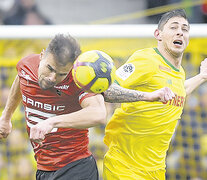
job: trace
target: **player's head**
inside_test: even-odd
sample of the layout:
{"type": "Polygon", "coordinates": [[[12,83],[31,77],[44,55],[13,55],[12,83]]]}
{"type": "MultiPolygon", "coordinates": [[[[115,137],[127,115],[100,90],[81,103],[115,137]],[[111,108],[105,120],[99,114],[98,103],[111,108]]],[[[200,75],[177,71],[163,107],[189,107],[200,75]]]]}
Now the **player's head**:
{"type": "Polygon", "coordinates": [[[38,72],[38,82],[41,88],[44,89],[48,89],[59,83],[65,79],[69,72],[73,64],[73,63],[80,54],[81,52],[80,47],[78,43],[74,38],[69,35],[58,34],[52,39],[47,48],[46,51],[42,50],[40,57],[40,62],[38,72]]]}
{"type": "Polygon", "coordinates": [[[185,11],[182,9],[175,9],[177,10],[170,11],[162,15],[158,23],[158,28],[159,30],[163,30],[164,26],[171,18],[177,17],[184,18],[188,23],[188,21],[185,11]]]}
{"type": "Polygon", "coordinates": [[[190,28],[189,23],[187,19],[185,11],[181,9],[177,9],[163,14],[158,24],[158,28],[156,29],[154,34],[156,39],[158,40],[158,48],[159,46],[163,48],[167,51],[178,57],[182,55],[189,42],[189,30],[190,28]]]}

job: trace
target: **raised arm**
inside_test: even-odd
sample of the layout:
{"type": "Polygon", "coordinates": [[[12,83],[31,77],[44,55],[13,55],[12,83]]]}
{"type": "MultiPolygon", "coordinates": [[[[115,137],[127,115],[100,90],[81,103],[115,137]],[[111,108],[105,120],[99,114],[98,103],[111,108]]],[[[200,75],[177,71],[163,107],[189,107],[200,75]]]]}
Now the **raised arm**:
{"type": "Polygon", "coordinates": [[[18,75],[17,75],[13,83],[7,100],[6,105],[2,113],[2,116],[0,118],[0,138],[4,138],[8,136],[8,135],[11,131],[12,127],[11,123],[11,119],[12,115],[21,101],[21,95],[19,83],[19,79],[18,75]]]}
{"type": "Polygon", "coordinates": [[[192,93],[195,89],[207,80],[207,58],[201,62],[200,71],[201,72],[197,75],[185,81],[184,86],[185,84],[186,95],[188,95],[192,93]]]}
{"type": "Polygon", "coordinates": [[[106,108],[104,102],[103,96],[99,94],[85,99],[81,102],[82,109],[76,112],[68,114],[58,116],[58,118],[54,117],[47,120],[51,123],[54,128],[74,128],[81,129],[93,127],[101,124],[105,124],[106,122],[106,108]]]}
{"type": "Polygon", "coordinates": [[[82,108],[81,110],[69,114],[61,115],[49,118],[48,119],[43,121],[32,127],[31,126],[30,133],[30,139],[34,141],[39,143],[44,139],[46,134],[51,132],[53,128],[70,128],[83,129],[93,127],[101,124],[105,124],[106,122],[106,109],[103,96],[101,94],[97,94],[97,95],[84,99],[81,104],[82,108]]]}
{"type": "Polygon", "coordinates": [[[167,87],[157,90],[153,92],[145,92],[134,90],[124,88],[115,83],[113,83],[109,88],[108,90],[104,92],[104,98],[106,102],[119,103],[123,103],[141,101],[151,101],[149,102],[156,101],[160,101],[164,103],[165,103],[170,100],[175,96],[173,92],[167,87]]]}

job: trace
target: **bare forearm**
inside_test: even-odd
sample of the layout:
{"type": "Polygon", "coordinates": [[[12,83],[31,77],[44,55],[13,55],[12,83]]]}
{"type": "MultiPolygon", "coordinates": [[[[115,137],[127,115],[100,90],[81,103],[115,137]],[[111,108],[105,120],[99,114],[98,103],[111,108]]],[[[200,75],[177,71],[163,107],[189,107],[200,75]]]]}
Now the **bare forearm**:
{"type": "Polygon", "coordinates": [[[113,83],[108,90],[104,92],[104,100],[107,102],[118,103],[133,102],[147,100],[146,95],[147,97],[147,93],[145,92],[138,91],[124,88],[120,86],[115,83],[113,83]]]}
{"type": "Polygon", "coordinates": [[[103,97],[101,94],[97,94],[97,95],[85,98],[81,103],[81,105],[82,109],[78,111],[68,114],[60,115],[48,118],[48,119],[38,123],[30,128],[30,138],[31,140],[39,143],[40,142],[44,139],[46,134],[51,132],[53,128],[68,128],[83,129],[93,127],[102,124],[106,124],[106,109],[103,97]]]}
{"type": "Polygon", "coordinates": [[[199,74],[185,81],[184,86],[185,86],[186,94],[187,95],[191,94],[195,89],[203,83],[205,82],[205,81],[201,75],[199,74]]]}
{"type": "Polygon", "coordinates": [[[56,117],[48,119],[53,127],[54,128],[75,128],[80,129],[93,127],[101,124],[105,124],[106,122],[106,111],[105,109],[101,110],[102,109],[97,110],[97,108],[85,108],[81,110],[73,113],[63,115],[59,115],[58,118],[56,117]]]}
{"type": "Polygon", "coordinates": [[[17,75],[12,85],[9,95],[7,99],[6,105],[2,114],[5,118],[9,120],[11,117],[13,113],[19,104],[21,100],[21,95],[19,83],[19,78],[17,75]]]}

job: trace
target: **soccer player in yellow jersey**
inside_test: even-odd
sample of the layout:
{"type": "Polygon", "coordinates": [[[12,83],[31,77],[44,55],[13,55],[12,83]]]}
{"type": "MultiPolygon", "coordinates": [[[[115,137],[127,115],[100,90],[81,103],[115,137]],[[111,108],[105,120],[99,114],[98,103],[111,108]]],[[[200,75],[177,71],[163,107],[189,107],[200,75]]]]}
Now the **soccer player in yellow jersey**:
{"type": "Polygon", "coordinates": [[[186,96],[207,79],[207,59],[201,62],[200,73],[189,80],[185,80],[185,73],[181,65],[183,53],[189,42],[189,23],[183,10],[174,10],[163,15],[159,22],[158,27],[155,31],[154,35],[157,40],[158,44],[157,48],[150,48],[136,51],[128,60],[125,64],[118,69],[116,73],[117,86],[115,83],[104,93],[105,101],[112,102],[121,102],[121,108],[116,109],[114,114],[106,126],[104,141],[109,148],[104,159],[104,180],[165,180],[165,157],[173,134],[177,124],[181,116],[186,96]],[[169,87],[176,96],[167,102],[162,101],[150,102],[145,99],[146,93],[153,92],[164,87],[169,87]]]}

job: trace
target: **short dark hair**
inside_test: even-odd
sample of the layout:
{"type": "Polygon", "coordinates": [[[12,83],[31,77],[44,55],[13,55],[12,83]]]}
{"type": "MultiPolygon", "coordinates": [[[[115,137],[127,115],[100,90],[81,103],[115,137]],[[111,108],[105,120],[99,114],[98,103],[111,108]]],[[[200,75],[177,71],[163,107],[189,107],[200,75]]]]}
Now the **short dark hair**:
{"type": "Polygon", "coordinates": [[[54,57],[57,62],[62,65],[65,65],[70,62],[73,63],[80,54],[81,52],[79,44],[76,39],[69,35],[70,34],[63,35],[65,34],[57,34],[51,41],[48,46],[46,50],[46,53],[51,53],[54,57]]]}
{"type": "Polygon", "coordinates": [[[164,26],[168,21],[170,19],[174,17],[182,17],[188,21],[185,11],[182,9],[175,9],[177,10],[170,11],[162,15],[159,21],[158,25],[158,29],[161,30],[162,30],[164,26]]]}

